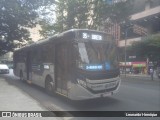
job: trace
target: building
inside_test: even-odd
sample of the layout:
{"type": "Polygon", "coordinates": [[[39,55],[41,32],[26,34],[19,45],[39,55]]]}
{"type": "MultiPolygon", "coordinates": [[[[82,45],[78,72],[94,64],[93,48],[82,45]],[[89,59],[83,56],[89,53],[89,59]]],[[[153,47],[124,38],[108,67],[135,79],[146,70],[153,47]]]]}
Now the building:
{"type": "MultiPolygon", "coordinates": [[[[152,35],[160,34],[160,0],[134,0],[133,9],[133,13],[130,17],[130,24],[128,24],[121,26],[121,37],[119,43],[119,47],[123,49],[125,46],[126,43],[126,46],[132,45],[133,42],[142,40],[143,38],[144,37],[152,35]],[[138,31],[135,31],[134,26],[139,27],[137,28],[138,31]],[[143,32],[140,30],[138,30],[138,29],[141,29],[143,30],[143,32]],[[126,36],[126,32],[127,30],[127,34],[126,36]]],[[[142,73],[146,72],[148,67],[146,61],[147,63],[147,59],[138,58],[136,55],[132,54],[133,55],[127,54],[127,62],[131,62],[130,67],[129,66],[125,66],[131,69],[129,70],[131,71],[133,69],[137,71],[137,73],[142,73]]],[[[122,69],[124,65],[125,64],[121,64],[122,69]]],[[[124,54],[121,57],[125,58],[124,57],[124,54]]],[[[124,59],[120,59],[123,60],[125,60],[124,59]]],[[[123,52],[124,53],[124,50],[123,52]]]]}
{"type": "Polygon", "coordinates": [[[13,52],[9,52],[5,54],[1,56],[0,57],[0,61],[12,61],[13,59],[13,52]]]}
{"type": "Polygon", "coordinates": [[[38,23],[36,26],[37,27],[31,28],[28,29],[30,33],[30,37],[33,39],[31,40],[35,42],[43,38],[40,34],[39,31],[43,29],[41,27],[38,23]]]}
{"type": "MultiPolygon", "coordinates": [[[[146,34],[150,35],[157,34],[160,32],[160,0],[135,0],[133,11],[133,14],[131,16],[131,23],[135,24],[147,29],[148,33],[146,34]]],[[[139,35],[132,32],[134,31],[131,29],[129,31],[128,29],[127,44],[127,45],[131,45],[133,41],[138,41],[142,39],[143,35],[139,35]]],[[[121,34],[121,40],[119,41],[119,45],[120,47],[124,47],[125,45],[125,35],[123,34],[121,34]]],[[[126,29],[126,27],[120,29],[124,32],[124,29],[126,29]]]]}

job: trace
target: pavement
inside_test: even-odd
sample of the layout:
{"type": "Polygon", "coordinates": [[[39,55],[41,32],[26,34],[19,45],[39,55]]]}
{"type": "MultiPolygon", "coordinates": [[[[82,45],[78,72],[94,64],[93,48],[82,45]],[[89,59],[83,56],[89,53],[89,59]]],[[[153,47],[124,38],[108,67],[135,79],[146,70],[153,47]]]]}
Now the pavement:
{"type": "Polygon", "coordinates": [[[0,77],[0,111],[45,111],[47,110],[36,101],[29,96],[27,94],[16,87],[8,83],[4,78],[0,77]]]}
{"type": "MultiPolygon", "coordinates": [[[[9,82],[8,81],[5,77],[6,76],[0,75],[0,111],[1,117],[4,112],[9,111],[7,112],[12,112],[11,114],[13,115],[13,112],[18,112],[17,113],[17,115],[22,112],[26,112],[25,111],[30,113],[31,111],[31,115],[33,113],[40,113],[38,112],[42,111],[42,115],[45,111],[49,111],[37,101],[30,96],[19,88],[14,85],[13,85],[9,82]]],[[[37,117],[30,117],[30,119],[39,120],[62,120],[62,118],[60,117],[56,117],[56,115],[54,113],[50,112],[46,114],[49,114],[54,117],[49,117],[39,118],[42,116],[39,114],[37,114],[37,117]]],[[[19,117],[12,116],[12,119],[17,120],[19,119],[19,120],[23,118],[19,117]]],[[[11,119],[10,117],[4,117],[4,116],[0,118],[1,119],[7,119],[7,120],[11,119]]],[[[16,115],[15,113],[14,115],[16,115]]]]}
{"type": "MultiPolygon", "coordinates": [[[[155,81],[160,82],[160,79],[155,75],[153,76],[153,80],[151,80],[151,76],[146,74],[126,74],[126,78],[130,78],[139,79],[146,81],[155,81]]],[[[123,74],[119,75],[122,77],[120,78],[125,78],[125,75],[123,74]]]]}

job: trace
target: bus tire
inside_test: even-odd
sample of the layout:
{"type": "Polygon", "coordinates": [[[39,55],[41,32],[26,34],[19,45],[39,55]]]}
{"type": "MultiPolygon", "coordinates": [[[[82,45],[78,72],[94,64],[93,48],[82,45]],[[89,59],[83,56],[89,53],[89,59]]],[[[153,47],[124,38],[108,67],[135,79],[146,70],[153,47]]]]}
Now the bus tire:
{"type": "Polygon", "coordinates": [[[20,71],[20,80],[23,81],[24,81],[23,73],[24,72],[20,71]]]}
{"type": "Polygon", "coordinates": [[[52,95],[54,91],[54,86],[52,78],[49,76],[47,76],[45,82],[45,88],[46,92],[50,95],[52,95]]]}

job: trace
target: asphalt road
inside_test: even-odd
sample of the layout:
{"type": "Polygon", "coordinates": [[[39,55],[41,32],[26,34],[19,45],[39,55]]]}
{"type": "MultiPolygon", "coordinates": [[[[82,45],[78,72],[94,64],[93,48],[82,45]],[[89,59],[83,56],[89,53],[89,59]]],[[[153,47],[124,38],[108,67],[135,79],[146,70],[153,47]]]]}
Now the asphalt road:
{"type": "MultiPolygon", "coordinates": [[[[63,97],[56,95],[51,96],[45,93],[45,91],[41,88],[34,85],[30,85],[26,83],[20,81],[12,74],[8,75],[3,76],[9,84],[14,86],[18,88],[21,91],[25,92],[25,94],[26,94],[48,110],[55,111],[84,111],[160,111],[160,82],[158,81],[146,81],[142,79],[139,80],[130,78],[126,79],[122,79],[121,85],[118,93],[108,97],[101,99],[88,100],[82,101],[78,101],[74,102],[67,99],[63,97]]],[[[125,120],[137,120],[137,118],[122,118],[120,119],[125,120]]],[[[156,120],[158,119],[150,118],[138,118],[142,120],[144,119],[151,120],[153,119],[156,120]]],[[[65,118],[68,119],[73,119],[71,118],[65,118]]],[[[86,118],[89,119],[94,119],[92,118],[86,118]]],[[[76,119],[80,119],[82,118],[78,118],[76,119]]],[[[96,119],[98,118],[93,118],[96,119]]],[[[99,118],[102,119],[104,118],[99,118]]]]}

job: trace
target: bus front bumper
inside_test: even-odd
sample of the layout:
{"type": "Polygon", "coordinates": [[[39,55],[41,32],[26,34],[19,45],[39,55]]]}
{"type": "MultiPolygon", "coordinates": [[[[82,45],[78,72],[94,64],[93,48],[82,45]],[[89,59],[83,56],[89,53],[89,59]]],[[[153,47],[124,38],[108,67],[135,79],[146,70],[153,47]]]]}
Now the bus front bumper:
{"type": "Polygon", "coordinates": [[[103,83],[93,83],[93,88],[90,84],[86,87],[83,86],[79,84],[72,84],[68,92],[68,97],[72,100],[80,100],[91,99],[103,97],[109,96],[115,94],[113,93],[117,93],[120,85],[121,80],[120,77],[116,77],[118,78],[110,79],[103,80],[103,83]],[[111,87],[108,89],[103,88],[104,85],[104,87],[108,85],[110,84],[108,83],[112,83],[115,82],[116,84],[112,89],[111,87]],[[101,87],[101,89],[96,87],[96,86],[94,88],[94,85],[102,86],[101,87]]]}

